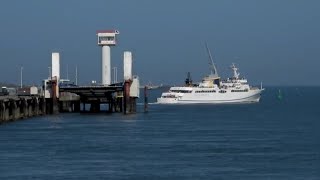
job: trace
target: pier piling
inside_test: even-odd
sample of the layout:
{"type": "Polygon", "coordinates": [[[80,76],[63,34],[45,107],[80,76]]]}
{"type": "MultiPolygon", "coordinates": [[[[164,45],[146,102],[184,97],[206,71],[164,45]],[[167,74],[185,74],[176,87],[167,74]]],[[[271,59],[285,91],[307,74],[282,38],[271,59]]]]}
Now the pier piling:
{"type": "Polygon", "coordinates": [[[148,99],[147,90],[147,86],[145,86],[144,89],[144,112],[148,112],[148,99]]]}
{"type": "Polygon", "coordinates": [[[44,98],[42,98],[38,96],[1,96],[0,99],[0,123],[5,122],[17,120],[35,116],[42,115],[46,114],[44,106],[44,98]]]}

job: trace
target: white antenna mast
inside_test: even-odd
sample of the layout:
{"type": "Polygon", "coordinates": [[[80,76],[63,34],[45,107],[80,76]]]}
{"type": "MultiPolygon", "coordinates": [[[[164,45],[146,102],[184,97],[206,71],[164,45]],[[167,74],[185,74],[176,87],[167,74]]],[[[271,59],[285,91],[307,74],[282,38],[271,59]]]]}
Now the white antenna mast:
{"type": "Polygon", "coordinates": [[[77,67],[76,65],[76,69],[75,72],[76,70],[75,75],[75,84],[78,85],[78,74],[77,67]]]}
{"type": "Polygon", "coordinates": [[[69,78],[68,67],[68,63],[67,66],[67,80],[69,80],[69,78]]]}
{"type": "Polygon", "coordinates": [[[205,43],[206,49],[209,56],[209,61],[210,67],[211,75],[217,75],[218,76],[217,70],[213,61],[213,59],[210,51],[208,47],[207,43],[205,43]]]}

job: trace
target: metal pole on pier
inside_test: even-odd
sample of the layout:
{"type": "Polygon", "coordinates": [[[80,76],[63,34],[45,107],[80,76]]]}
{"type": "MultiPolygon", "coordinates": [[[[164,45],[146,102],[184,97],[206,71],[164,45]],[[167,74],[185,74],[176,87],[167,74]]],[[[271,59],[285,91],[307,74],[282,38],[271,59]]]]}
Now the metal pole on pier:
{"type": "Polygon", "coordinates": [[[21,89],[23,85],[22,80],[23,82],[23,67],[21,67],[20,70],[20,83],[21,89]]]}
{"type": "Polygon", "coordinates": [[[147,90],[147,86],[145,86],[144,89],[144,112],[148,112],[148,103],[147,90]]]}
{"type": "Polygon", "coordinates": [[[117,83],[117,67],[115,67],[115,83],[117,83]]]}
{"type": "Polygon", "coordinates": [[[52,79],[51,67],[48,67],[49,73],[48,79],[52,80],[50,79],[52,79]]]}
{"type": "Polygon", "coordinates": [[[67,80],[69,80],[69,76],[68,67],[68,63],[67,66],[67,71],[66,74],[67,72],[66,78],[67,76],[67,80]]]}
{"type": "Polygon", "coordinates": [[[78,85],[78,72],[77,67],[76,65],[76,69],[75,72],[76,70],[75,75],[75,85],[78,85]]]}
{"type": "Polygon", "coordinates": [[[113,82],[114,84],[117,83],[117,67],[113,67],[113,82]]]}

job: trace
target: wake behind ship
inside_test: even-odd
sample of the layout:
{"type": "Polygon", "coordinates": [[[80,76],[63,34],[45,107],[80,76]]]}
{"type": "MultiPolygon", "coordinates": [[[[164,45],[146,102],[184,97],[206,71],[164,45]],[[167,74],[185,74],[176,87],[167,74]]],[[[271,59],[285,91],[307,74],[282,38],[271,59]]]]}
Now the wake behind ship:
{"type": "Polygon", "coordinates": [[[213,62],[211,54],[208,48],[207,48],[210,60],[210,64],[211,74],[203,78],[202,82],[198,84],[193,84],[189,75],[186,81],[186,86],[176,87],[171,87],[168,92],[162,93],[161,97],[157,99],[157,103],[162,104],[180,104],[203,103],[209,103],[213,104],[224,103],[246,103],[259,102],[263,88],[253,87],[249,85],[247,79],[243,78],[240,78],[240,73],[238,73],[238,69],[233,63],[231,67],[233,71],[233,77],[223,80],[219,77],[215,66],[213,62]]]}

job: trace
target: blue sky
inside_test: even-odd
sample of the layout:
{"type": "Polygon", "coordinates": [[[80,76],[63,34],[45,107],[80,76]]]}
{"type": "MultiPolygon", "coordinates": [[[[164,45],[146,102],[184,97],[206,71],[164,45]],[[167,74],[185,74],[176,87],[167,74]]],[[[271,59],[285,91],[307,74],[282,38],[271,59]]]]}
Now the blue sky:
{"type": "Polygon", "coordinates": [[[101,81],[101,48],[96,45],[96,30],[105,29],[116,29],[120,31],[119,44],[112,48],[112,66],[118,67],[118,80],[122,75],[122,63],[123,51],[128,50],[132,51],[134,56],[134,72],[139,75],[142,82],[146,82],[170,84],[182,84],[189,70],[194,81],[198,81],[209,72],[208,65],[208,57],[203,43],[207,42],[211,50],[220,75],[224,77],[231,76],[231,71],[227,68],[234,62],[239,66],[241,75],[246,76],[251,84],[258,84],[262,81],[265,85],[320,85],[320,81],[315,80],[319,72],[320,62],[320,25],[319,21],[320,17],[320,1],[312,0],[305,1],[297,0],[268,0],[263,1],[249,0],[222,0],[178,1],[118,0],[114,1],[100,0],[58,0],[52,1],[30,0],[26,1],[18,0],[5,0],[0,2],[0,82],[10,82],[20,84],[20,67],[23,66],[24,82],[30,84],[38,84],[48,76],[48,67],[51,63],[51,52],[59,51],[62,65],[61,69],[62,77],[66,77],[68,65],[70,80],[74,79],[75,66],[78,66],[79,80],[82,84],[88,83],[92,80],[101,81]]]}

